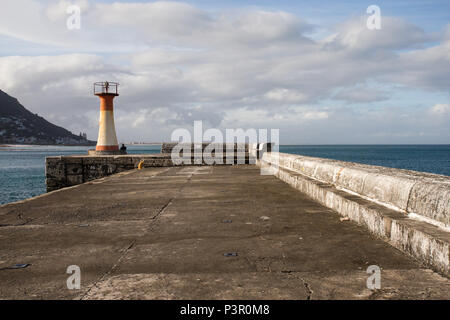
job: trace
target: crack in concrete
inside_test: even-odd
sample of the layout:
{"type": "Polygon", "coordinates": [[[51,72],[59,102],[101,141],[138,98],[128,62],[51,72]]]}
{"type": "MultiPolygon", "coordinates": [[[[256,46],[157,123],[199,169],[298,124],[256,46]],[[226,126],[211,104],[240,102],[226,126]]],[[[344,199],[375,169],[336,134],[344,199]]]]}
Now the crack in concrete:
{"type": "Polygon", "coordinates": [[[311,287],[309,283],[303,278],[298,275],[293,271],[289,270],[284,270],[280,272],[282,273],[286,273],[291,275],[295,278],[301,281],[302,281],[304,286],[307,291],[307,295],[306,300],[312,300],[312,297],[314,292],[311,287]]]}
{"type": "Polygon", "coordinates": [[[298,278],[303,282],[305,287],[308,292],[307,300],[311,300],[312,299],[313,291],[309,283],[304,279],[300,277],[298,278]]]}
{"type": "MultiPolygon", "coordinates": [[[[104,280],[117,268],[128,252],[135,244],[138,240],[136,238],[124,251],[115,264],[111,267],[109,271],[105,273],[92,285],[89,288],[81,297],[80,300],[84,300],[87,297],[94,287],[96,287],[99,289],[97,285],[104,280]]],[[[162,207],[154,217],[150,218],[152,222],[155,222],[166,210],[179,195],[183,191],[187,184],[192,180],[193,172],[188,178],[186,182],[180,188],[174,196],[162,207]]],[[[151,177],[157,176],[158,174],[151,177]]],[[[167,170],[162,172],[169,171],[167,170]]],[[[154,223],[151,224],[153,226],[154,223]]]]}
{"type": "Polygon", "coordinates": [[[191,181],[193,174],[191,173],[186,182],[180,187],[176,193],[159,211],[155,216],[151,218],[152,221],[156,221],[166,210],[173,202],[174,200],[178,198],[178,197],[182,192],[188,183],[191,181]]]}
{"type": "Polygon", "coordinates": [[[370,300],[376,300],[389,298],[389,296],[393,296],[399,293],[399,290],[396,288],[385,288],[381,289],[377,289],[373,290],[371,294],[369,295],[367,299],[370,300]]]}
{"type": "Polygon", "coordinates": [[[174,196],[173,198],[169,199],[169,201],[165,204],[163,206],[157,213],[155,216],[151,217],[151,220],[156,220],[159,216],[163,214],[167,208],[168,207],[169,207],[175,198],[174,196]]]}
{"type": "Polygon", "coordinates": [[[27,225],[29,222],[33,221],[33,219],[29,219],[31,220],[28,220],[22,223],[16,224],[0,224],[0,227],[14,227],[27,225]]]}
{"type": "Polygon", "coordinates": [[[110,268],[110,270],[103,274],[95,283],[91,285],[87,291],[80,298],[80,300],[84,300],[87,297],[94,287],[98,288],[97,284],[101,282],[115,270],[128,252],[134,245],[135,245],[136,241],[135,239],[129,246],[124,249],[122,254],[118,259],[114,265],[110,268]]]}

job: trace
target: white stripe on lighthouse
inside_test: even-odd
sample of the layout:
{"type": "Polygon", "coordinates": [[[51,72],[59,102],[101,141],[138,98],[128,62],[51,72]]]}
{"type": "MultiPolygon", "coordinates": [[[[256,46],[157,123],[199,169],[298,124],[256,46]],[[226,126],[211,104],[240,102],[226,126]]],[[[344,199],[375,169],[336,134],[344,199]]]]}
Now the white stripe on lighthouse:
{"type": "Polygon", "coordinates": [[[99,129],[99,133],[97,143],[97,150],[118,150],[118,144],[115,127],[114,118],[114,114],[113,110],[101,110],[100,112],[99,129]]]}

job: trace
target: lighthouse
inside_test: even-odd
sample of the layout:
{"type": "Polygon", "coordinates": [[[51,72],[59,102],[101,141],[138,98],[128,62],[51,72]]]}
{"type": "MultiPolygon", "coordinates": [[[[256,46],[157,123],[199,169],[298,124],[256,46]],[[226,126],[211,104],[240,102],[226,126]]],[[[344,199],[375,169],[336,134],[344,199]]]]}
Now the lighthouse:
{"type": "Polygon", "coordinates": [[[104,82],[98,82],[94,83],[94,94],[100,98],[100,110],[99,131],[97,143],[95,151],[90,149],[90,154],[101,155],[107,155],[124,154],[125,152],[120,150],[119,147],[115,129],[114,116],[114,108],[113,101],[115,97],[119,96],[118,89],[119,84],[114,82],[104,82]]]}

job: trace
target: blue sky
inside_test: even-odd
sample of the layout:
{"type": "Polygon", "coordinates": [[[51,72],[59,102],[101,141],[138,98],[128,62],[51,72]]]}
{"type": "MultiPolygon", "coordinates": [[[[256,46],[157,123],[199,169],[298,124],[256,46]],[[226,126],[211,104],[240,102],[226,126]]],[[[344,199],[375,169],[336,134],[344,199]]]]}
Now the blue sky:
{"type": "Polygon", "coordinates": [[[190,129],[194,120],[204,120],[204,127],[227,128],[279,128],[281,143],[450,143],[450,1],[439,0],[431,1],[286,1],[207,1],[203,0],[178,2],[65,0],[7,0],[0,11],[0,89],[17,97],[27,108],[75,132],[83,131],[95,139],[97,127],[97,102],[90,89],[92,82],[107,79],[121,83],[122,94],[117,101],[116,121],[119,138],[123,141],[154,141],[169,140],[172,131],[180,127],[190,129]],[[374,4],[381,8],[382,30],[367,30],[367,7],[374,4]],[[81,7],[81,30],[68,30],[66,9],[71,3],[81,7]]]}
{"type": "MultiPolygon", "coordinates": [[[[426,1],[420,0],[381,0],[377,1],[353,0],[336,1],[338,0],[319,1],[281,0],[276,1],[270,0],[250,1],[242,0],[199,0],[195,1],[182,1],[212,12],[216,12],[222,10],[232,10],[248,8],[255,8],[274,11],[286,11],[297,15],[320,28],[324,28],[329,27],[350,17],[358,16],[365,12],[366,8],[370,5],[375,4],[382,8],[382,15],[402,17],[429,32],[440,32],[450,21],[450,1],[446,0],[430,0],[426,1]]],[[[22,40],[0,35],[0,41],[2,48],[0,55],[12,54],[14,52],[23,52],[27,49],[30,54],[40,54],[53,51],[61,50],[61,48],[48,47],[22,40]]],[[[144,0],[121,0],[120,3],[147,3],[152,1],[144,0]]],[[[117,2],[117,0],[91,0],[90,3],[112,3],[117,2]]],[[[48,0],[44,0],[40,2],[49,2],[48,0]]]]}
{"type": "MultiPolygon", "coordinates": [[[[322,1],[288,0],[260,0],[256,1],[238,0],[198,0],[196,1],[184,1],[186,2],[205,9],[214,11],[215,10],[240,8],[245,7],[256,7],[268,10],[280,10],[290,12],[305,17],[313,21],[321,22],[325,24],[330,24],[338,22],[350,16],[359,15],[370,5],[374,4],[382,8],[382,14],[393,16],[404,17],[428,31],[435,31],[439,30],[444,26],[449,23],[450,15],[450,1],[444,0],[378,0],[374,1],[358,0],[334,0],[322,1]]],[[[123,0],[120,2],[149,2],[144,0],[123,0]]],[[[102,0],[96,2],[111,3],[117,2],[116,0],[102,0]]]]}

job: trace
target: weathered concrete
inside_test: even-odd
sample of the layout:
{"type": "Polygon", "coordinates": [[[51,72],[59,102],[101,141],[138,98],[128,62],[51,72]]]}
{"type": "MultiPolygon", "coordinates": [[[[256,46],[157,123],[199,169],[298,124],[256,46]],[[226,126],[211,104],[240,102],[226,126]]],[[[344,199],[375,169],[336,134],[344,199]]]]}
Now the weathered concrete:
{"type": "Polygon", "coordinates": [[[145,161],[148,166],[173,166],[170,155],[162,155],[136,155],[104,156],[70,156],[46,157],[46,181],[47,191],[51,191],[80,184],[89,181],[125,171],[135,169],[141,161],[145,161]]]}
{"type": "Polygon", "coordinates": [[[334,210],[340,214],[368,228],[373,234],[386,240],[395,247],[421,260],[427,265],[438,271],[448,275],[450,266],[449,254],[450,242],[450,232],[444,227],[448,225],[450,190],[450,177],[403,170],[363,165],[354,163],[307,157],[272,152],[264,154],[258,164],[263,167],[276,165],[279,170],[275,170],[276,176],[320,203],[334,210]],[[412,212],[427,217],[427,221],[418,220],[407,215],[412,212]]]}
{"type": "Polygon", "coordinates": [[[137,299],[407,299],[448,299],[450,291],[449,280],[426,268],[414,259],[367,233],[366,229],[351,221],[341,221],[335,212],[272,176],[261,176],[258,168],[250,165],[234,166],[168,167],[133,170],[57,191],[29,200],[0,207],[0,269],[18,263],[30,263],[29,268],[14,270],[0,270],[0,298],[52,299],[97,299],[114,298],[137,299]],[[74,264],[81,267],[82,290],[67,290],[66,285],[66,267],[74,264]],[[381,290],[368,291],[366,270],[369,265],[381,266],[381,290]],[[234,251],[238,255],[230,258],[223,255],[234,251]]]}
{"type": "Polygon", "coordinates": [[[251,159],[246,153],[243,157],[237,155],[233,156],[225,155],[221,158],[214,156],[205,156],[201,154],[197,157],[196,154],[180,157],[181,163],[177,164],[172,161],[170,154],[160,154],[144,155],[108,156],[72,156],[46,157],[46,187],[48,192],[80,184],[107,176],[137,168],[139,163],[143,161],[144,167],[168,167],[180,165],[214,165],[221,164],[225,165],[254,163],[256,159],[251,159]]]}
{"type": "Polygon", "coordinates": [[[75,185],[125,171],[137,168],[139,163],[142,161],[145,167],[166,167],[180,165],[211,165],[254,164],[256,161],[254,157],[249,156],[249,152],[248,144],[202,144],[197,150],[194,144],[179,144],[183,149],[179,152],[181,163],[172,162],[171,152],[177,143],[164,143],[162,146],[162,154],[151,154],[107,155],[106,151],[104,155],[95,154],[71,156],[56,156],[46,158],[46,187],[48,192],[75,185]]]}
{"type": "Polygon", "coordinates": [[[387,205],[393,206],[405,212],[418,214],[450,227],[450,177],[446,176],[414,171],[375,166],[327,159],[317,158],[274,152],[268,152],[263,155],[262,160],[267,163],[274,163],[279,162],[280,167],[291,170],[319,181],[331,184],[336,187],[354,192],[360,195],[387,205]]]}
{"type": "Polygon", "coordinates": [[[92,149],[88,150],[88,155],[95,156],[115,155],[126,155],[127,153],[126,151],[118,150],[111,151],[103,150],[99,150],[92,149]]]}

